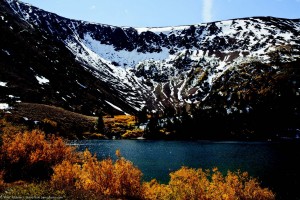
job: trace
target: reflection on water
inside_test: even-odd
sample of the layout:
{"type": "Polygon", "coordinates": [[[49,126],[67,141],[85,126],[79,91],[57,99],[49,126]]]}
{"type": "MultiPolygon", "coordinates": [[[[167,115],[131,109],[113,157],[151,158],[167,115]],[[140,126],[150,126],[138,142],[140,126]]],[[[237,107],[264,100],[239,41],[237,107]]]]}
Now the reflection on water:
{"type": "Polygon", "coordinates": [[[88,148],[91,152],[96,153],[99,159],[110,157],[115,159],[115,150],[120,149],[122,155],[127,159],[133,162],[143,173],[144,180],[148,181],[154,178],[163,183],[168,182],[170,172],[177,170],[182,166],[186,166],[195,168],[210,169],[214,167],[218,167],[220,171],[226,173],[228,170],[235,171],[239,169],[242,171],[248,171],[251,176],[257,177],[263,186],[272,189],[277,195],[278,199],[291,200],[296,199],[300,199],[300,194],[298,194],[298,188],[300,185],[300,164],[298,163],[300,159],[300,143],[296,142],[235,142],[187,141],[160,141],[138,140],[90,140],[86,141],[75,141],[71,144],[78,146],[79,151],[88,148]]]}

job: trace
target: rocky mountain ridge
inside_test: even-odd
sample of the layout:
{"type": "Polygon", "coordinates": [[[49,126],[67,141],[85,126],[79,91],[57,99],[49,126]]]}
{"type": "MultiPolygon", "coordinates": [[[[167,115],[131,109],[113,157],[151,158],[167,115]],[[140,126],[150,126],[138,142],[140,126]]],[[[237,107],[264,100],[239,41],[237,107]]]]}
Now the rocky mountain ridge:
{"type": "Polygon", "coordinates": [[[293,116],[299,116],[300,81],[299,77],[300,43],[300,19],[285,19],[270,17],[254,17],[175,27],[142,28],[120,27],[68,19],[42,10],[16,0],[6,0],[1,3],[0,23],[1,27],[1,70],[0,81],[1,101],[14,100],[40,102],[62,106],[71,110],[87,114],[96,114],[99,110],[106,112],[136,113],[147,107],[148,111],[170,112],[180,114],[184,109],[190,113],[194,110],[203,113],[219,113],[223,116],[251,114],[253,110],[265,109],[273,111],[278,109],[293,116]],[[269,99],[277,99],[276,103],[269,99]],[[289,108],[284,109],[287,103],[289,108]]]}

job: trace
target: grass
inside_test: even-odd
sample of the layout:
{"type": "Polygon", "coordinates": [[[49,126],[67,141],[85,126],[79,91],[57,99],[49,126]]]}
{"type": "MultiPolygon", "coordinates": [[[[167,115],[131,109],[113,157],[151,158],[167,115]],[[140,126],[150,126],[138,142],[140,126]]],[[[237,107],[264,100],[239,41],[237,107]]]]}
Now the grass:
{"type": "Polygon", "coordinates": [[[97,117],[92,116],[88,116],[66,110],[62,108],[43,104],[29,103],[19,103],[14,105],[12,111],[11,109],[11,114],[6,114],[9,121],[16,123],[23,123],[29,121],[26,123],[37,121],[50,123],[53,127],[61,136],[73,139],[81,139],[82,133],[92,131],[94,127],[97,120],[97,117]],[[29,120],[23,120],[27,118],[29,120]]]}

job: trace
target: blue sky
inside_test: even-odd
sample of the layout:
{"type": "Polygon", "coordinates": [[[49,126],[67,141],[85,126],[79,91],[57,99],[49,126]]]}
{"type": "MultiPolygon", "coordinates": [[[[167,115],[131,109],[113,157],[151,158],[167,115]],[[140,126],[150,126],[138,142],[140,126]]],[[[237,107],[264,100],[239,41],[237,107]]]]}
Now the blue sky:
{"type": "Polygon", "coordinates": [[[245,17],[262,16],[270,16],[286,18],[300,18],[300,0],[20,0],[43,9],[60,15],[69,18],[82,20],[119,26],[146,27],[174,26],[179,25],[188,25],[214,21],[245,17]]]}

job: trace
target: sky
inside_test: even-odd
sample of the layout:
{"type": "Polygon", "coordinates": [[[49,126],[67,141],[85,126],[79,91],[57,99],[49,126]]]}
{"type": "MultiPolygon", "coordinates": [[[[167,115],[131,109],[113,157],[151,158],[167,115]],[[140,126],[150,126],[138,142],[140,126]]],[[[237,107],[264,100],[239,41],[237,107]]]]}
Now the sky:
{"type": "Polygon", "coordinates": [[[57,14],[64,17],[92,22],[119,26],[142,27],[159,27],[168,26],[189,25],[215,21],[246,17],[261,16],[269,16],[294,19],[300,17],[300,0],[20,0],[23,2],[28,3],[40,8],[57,14]]]}

